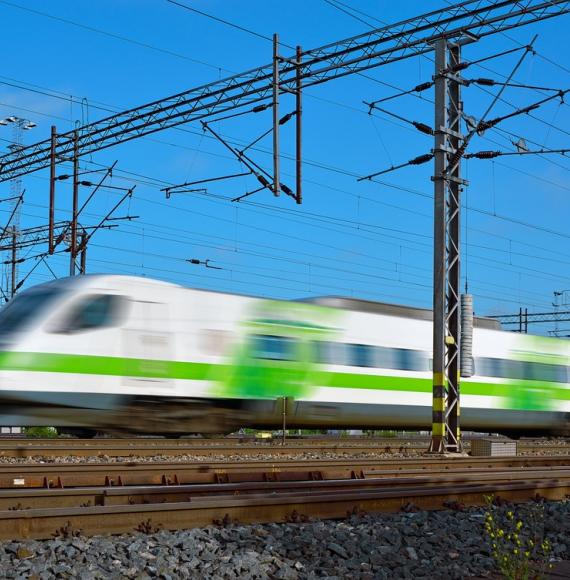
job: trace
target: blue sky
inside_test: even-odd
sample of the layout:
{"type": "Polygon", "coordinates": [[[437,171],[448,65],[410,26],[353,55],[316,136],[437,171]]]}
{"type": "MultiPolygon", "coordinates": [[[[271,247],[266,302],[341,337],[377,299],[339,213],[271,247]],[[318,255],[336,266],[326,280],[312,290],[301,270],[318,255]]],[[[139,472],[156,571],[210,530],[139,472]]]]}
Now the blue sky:
{"type": "MultiPolygon", "coordinates": [[[[304,204],[299,208],[287,196],[275,200],[267,190],[236,204],[228,200],[254,188],[256,179],[249,177],[209,185],[207,194],[176,194],[168,200],[160,189],[167,185],[244,171],[236,160],[196,124],[156,134],[85,157],[81,166],[88,170],[118,161],[113,186],[137,186],[133,199],[116,214],[140,215],[140,219],[94,235],[88,251],[88,271],[139,274],[192,286],[283,298],[336,294],[423,306],[431,306],[432,262],[432,163],[383,175],[380,183],[356,182],[356,178],[406,161],[431,150],[432,140],[401,121],[378,112],[371,116],[363,102],[382,98],[411,87],[432,79],[433,61],[423,56],[369,71],[366,78],[354,76],[307,89],[304,102],[304,204]],[[188,264],[187,258],[210,260],[219,270],[188,264]]],[[[39,126],[23,135],[28,143],[48,138],[52,123],[62,132],[122,109],[152,101],[271,61],[271,42],[160,0],[12,0],[1,1],[0,12],[4,58],[0,75],[0,119],[14,114],[34,121],[39,126]]],[[[570,289],[569,159],[557,154],[466,161],[463,169],[470,183],[463,197],[463,281],[467,276],[478,314],[516,313],[521,306],[533,311],[550,310],[554,291],[570,289]]],[[[395,2],[364,0],[350,1],[364,23],[332,7],[327,1],[181,0],[189,5],[268,37],[276,31],[284,43],[311,48],[364,32],[371,26],[393,22],[448,5],[445,0],[395,2]]],[[[570,87],[568,26],[570,15],[487,38],[464,49],[465,60],[476,60],[527,43],[537,33],[536,55],[527,57],[515,77],[522,84],[565,89],[570,87]]],[[[471,143],[470,150],[494,149],[513,151],[512,142],[523,136],[532,148],[570,148],[570,106],[554,101],[532,113],[510,119],[471,143]]],[[[48,174],[43,171],[23,178],[26,194],[21,221],[22,228],[47,222],[48,174]]],[[[216,123],[216,127],[230,142],[243,146],[270,127],[271,112],[216,123]]],[[[432,91],[422,98],[407,96],[386,103],[386,108],[408,119],[433,125],[432,91]]],[[[517,52],[468,68],[464,75],[504,81],[521,55],[517,52]]],[[[543,98],[545,92],[508,87],[490,117],[506,114],[543,98]]],[[[478,118],[498,88],[484,89],[473,85],[463,91],[464,111],[478,118]]],[[[294,135],[292,122],[282,128],[283,182],[294,185],[294,135]]],[[[117,202],[118,191],[104,191],[89,205],[82,224],[93,225],[117,202]]],[[[61,181],[57,191],[57,219],[70,218],[71,186],[61,181]]],[[[254,160],[271,170],[271,142],[269,136],[252,149],[254,160]]],[[[50,257],[49,266],[58,277],[68,274],[68,254],[50,257]]],[[[29,277],[27,285],[52,279],[48,266],[41,263],[29,277]]],[[[10,127],[0,127],[0,150],[5,151],[11,137],[10,127]]],[[[282,98],[282,113],[293,110],[293,98],[282,98]]],[[[20,266],[21,277],[36,263],[31,258],[20,266]]],[[[0,194],[6,198],[11,186],[2,184],[0,194]]],[[[2,204],[4,220],[11,208],[2,204]]]]}

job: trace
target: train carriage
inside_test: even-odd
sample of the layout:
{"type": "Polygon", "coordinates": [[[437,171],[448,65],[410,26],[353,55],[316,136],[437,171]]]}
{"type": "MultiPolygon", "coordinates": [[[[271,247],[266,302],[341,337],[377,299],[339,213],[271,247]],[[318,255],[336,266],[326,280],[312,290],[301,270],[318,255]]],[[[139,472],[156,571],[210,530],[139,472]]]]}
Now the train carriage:
{"type": "MultiPolygon", "coordinates": [[[[127,276],[93,275],[58,280],[24,291],[0,311],[0,423],[4,425],[53,425],[65,429],[175,434],[228,432],[244,426],[269,428],[281,425],[285,411],[288,427],[430,429],[431,419],[431,366],[432,316],[429,310],[343,298],[320,298],[303,301],[270,300],[187,288],[155,280],[127,276]]],[[[463,429],[518,434],[562,434],[570,432],[570,343],[564,340],[504,332],[494,320],[475,319],[473,346],[474,376],[461,380],[461,421],[463,429]]]]}

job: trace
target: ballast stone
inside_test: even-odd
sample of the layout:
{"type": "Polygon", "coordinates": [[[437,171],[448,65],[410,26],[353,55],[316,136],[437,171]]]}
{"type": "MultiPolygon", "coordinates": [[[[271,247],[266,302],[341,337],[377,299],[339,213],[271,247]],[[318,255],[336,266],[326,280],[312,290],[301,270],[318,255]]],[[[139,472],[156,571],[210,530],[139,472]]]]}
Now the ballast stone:
{"type": "MultiPolygon", "coordinates": [[[[274,578],[286,580],[315,580],[319,578],[384,579],[459,578],[486,575],[493,569],[493,562],[483,534],[484,509],[469,509],[462,512],[451,511],[369,515],[338,521],[313,521],[291,524],[237,525],[171,532],[163,531],[150,535],[135,533],[111,537],[61,538],[45,541],[9,542],[0,545],[0,576],[11,579],[28,578],[39,580],[55,578],[108,579],[130,578],[134,579],[159,578],[165,580],[203,578],[268,580],[274,578]]],[[[552,554],[559,558],[569,560],[570,502],[545,502],[544,507],[546,532],[552,544],[552,554]]],[[[525,516],[525,506],[518,506],[522,520],[525,516]]]]}

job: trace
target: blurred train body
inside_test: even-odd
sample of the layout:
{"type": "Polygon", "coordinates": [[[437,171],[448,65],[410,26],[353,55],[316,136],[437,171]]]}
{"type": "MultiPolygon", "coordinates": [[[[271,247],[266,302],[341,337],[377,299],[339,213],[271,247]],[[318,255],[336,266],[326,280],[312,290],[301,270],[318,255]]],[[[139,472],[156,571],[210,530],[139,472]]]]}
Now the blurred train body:
{"type": "MultiPolygon", "coordinates": [[[[49,425],[67,429],[161,434],[224,433],[243,427],[272,428],[282,425],[284,406],[288,428],[385,428],[430,429],[431,419],[431,311],[343,298],[324,298],[298,302],[260,299],[245,296],[189,289],[163,282],[127,276],[93,275],[58,280],[23,291],[0,312],[0,425],[49,425]]],[[[510,434],[570,434],[570,342],[557,339],[503,332],[493,320],[475,319],[473,355],[476,375],[461,382],[461,421],[463,429],[510,434]]]]}

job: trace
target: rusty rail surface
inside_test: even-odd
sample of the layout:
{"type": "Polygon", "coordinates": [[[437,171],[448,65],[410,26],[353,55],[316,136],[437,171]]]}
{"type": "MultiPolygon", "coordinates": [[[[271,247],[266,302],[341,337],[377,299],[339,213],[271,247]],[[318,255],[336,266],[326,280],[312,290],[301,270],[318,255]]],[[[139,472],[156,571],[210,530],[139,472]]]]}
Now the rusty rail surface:
{"type": "Polygon", "coordinates": [[[405,475],[411,470],[418,473],[427,473],[462,469],[476,471],[501,468],[521,469],[558,466],[563,467],[570,464],[570,460],[567,456],[509,457],[492,458],[476,457],[443,458],[430,456],[409,458],[387,459],[338,459],[292,460],[282,459],[247,461],[135,462],[61,464],[57,463],[39,463],[5,464],[0,466],[0,489],[23,488],[141,485],[216,483],[226,483],[248,481],[262,481],[291,480],[299,477],[307,479],[330,479],[363,478],[367,470],[394,476],[405,475]]]}
{"type": "Polygon", "coordinates": [[[476,483],[504,483],[538,481],[570,481],[570,466],[559,467],[555,466],[520,469],[509,469],[500,468],[493,470],[453,469],[446,472],[426,475],[425,471],[409,470],[398,472],[391,470],[367,470],[342,478],[333,478],[331,473],[326,471],[306,473],[302,472],[284,473],[282,479],[267,480],[262,478],[262,474],[242,474],[239,480],[225,483],[187,484],[174,483],[154,485],[129,485],[94,487],[0,489],[0,510],[12,510],[53,507],[76,507],[98,505],[157,503],[168,501],[184,501],[198,497],[220,495],[243,495],[265,493],[292,493],[319,488],[328,491],[343,491],[356,485],[360,488],[397,487],[402,489],[415,485],[464,485],[476,483]]]}
{"type": "Polygon", "coordinates": [[[160,529],[177,529],[217,524],[292,521],[302,521],[307,517],[335,518],[372,511],[390,511],[445,508],[460,509],[467,505],[481,505],[486,495],[495,494],[512,501],[527,501],[532,498],[564,499],[570,490],[570,466],[495,468],[452,468],[442,464],[443,472],[426,474],[425,470],[373,469],[359,473],[352,470],[351,477],[331,479],[302,479],[302,474],[289,481],[253,481],[254,473],[244,474],[250,481],[207,484],[182,485],[126,486],[97,488],[0,490],[0,540],[27,538],[47,538],[58,534],[67,535],[80,531],[85,534],[130,532],[136,530],[150,532],[160,529]]]}

